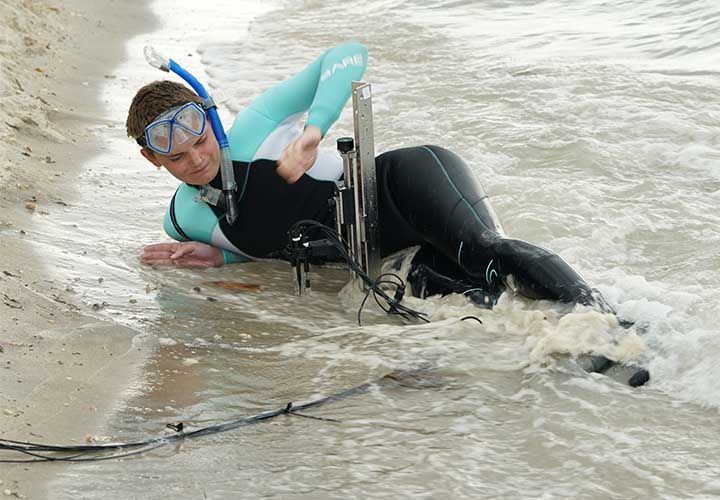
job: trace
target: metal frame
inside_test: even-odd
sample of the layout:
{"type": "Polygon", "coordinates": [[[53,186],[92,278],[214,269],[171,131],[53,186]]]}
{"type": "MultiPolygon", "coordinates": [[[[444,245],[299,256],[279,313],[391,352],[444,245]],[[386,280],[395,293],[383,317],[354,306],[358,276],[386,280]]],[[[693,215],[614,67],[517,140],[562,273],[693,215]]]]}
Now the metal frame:
{"type": "Polygon", "coordinates": [[[375,158],[372,101],[372,92],[370,83],[360,82],[352,82],[353,93],[354,131],[357,150],[357,177],[360,181],[356,196],[362,209],[356,213],[358,232],[358,239],[361,245],[362,261],[365,272],[374,280],[379,276],[381,267],[378,201],[375,158]]]}
{"type": "MultiPolygon", "coordinates": [[[[376,174],[371,85],[365,82],[352,82],[352,90],[354,137],[343,137],[337,140],[337,146],[343,161],[343,179],[337,182],[337,189],[335,197],[337,232],[348,244],[350,252],[360,265],[365,273],[374,281],[379,277],[381,269],[380,239],[377,183],[376,174]]],[[[299,295],[310,290],[309,268],[307,254],[312,251],[308,242],[303,243],[300,234],[295,241],[297,255],[306,255],[294,262],[299,295]]],[[[364,281],[353,273],[353,279],[359,287],[364,287],[364,281]]]]}
{"type": "MultiPolygon", "coordinates": [[[[344,177],[338,184],[338,192],[336,197],[337,223],[338,232],[348,243],[350,251],[360,264],[366,274],[374,281],[379,276],[381,267],[378,201],[375,159],[372,104],[372,93],[370,84],[365,82],[352,82],[354,138],[339,138],[337,144],[343,161],[344,177]]],[[[357,276],[353,276],[361,287],[363,282],[357,276]]]]}

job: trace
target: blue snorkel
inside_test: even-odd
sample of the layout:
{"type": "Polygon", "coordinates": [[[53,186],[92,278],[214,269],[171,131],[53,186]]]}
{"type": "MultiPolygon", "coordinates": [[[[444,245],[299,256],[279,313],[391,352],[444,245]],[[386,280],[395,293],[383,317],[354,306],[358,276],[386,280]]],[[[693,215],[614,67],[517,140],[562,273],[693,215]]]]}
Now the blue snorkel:
{"type": "Polygon", "coordinates": [[[219,145],[221,157],[220,162],[220,168],[222,183],[222,190],[225,199],[226,211],[225,217],[230,225],[234,224],[238,216],[237,188],[228,140],[217,112],[216,105],[203,86],[196,78],[173,60],[161,55],[151,47],[145,46],[144,51],[146,59],[150,65],[166,72],[171,71],[179,76],[192,87],[195,92],[204,100],[203,105],[210,120],[211,126],[219,145]]]}

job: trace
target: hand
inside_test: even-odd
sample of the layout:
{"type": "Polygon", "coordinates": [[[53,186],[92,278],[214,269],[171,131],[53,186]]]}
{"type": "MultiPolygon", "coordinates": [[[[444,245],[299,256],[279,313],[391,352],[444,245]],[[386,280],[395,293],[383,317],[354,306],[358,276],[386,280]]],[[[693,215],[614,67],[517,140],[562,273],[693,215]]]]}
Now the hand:
{"type": "Polygon", "coordinates": [[[203,243],[191,241],[192,242],[182,242],[162,243],[147,245],[143,248],[140,258],[141,263],[149,265],[174,265],[180,267],[199,267],[203,268],[214,267],[219,267],[224,264],[224,260],[221,250],[217,248],[203,243]]]}
{"type": "Polygon", "coordinates": [[[300,137],[289,145],[283,152],[282,156],[278,161],[277,173],[290,184],[295,183],[306,172],[312,167],[317,158],[318,146],[322,138],[322,134],[319,128],[314,126],[308,126],[300,137]]]}

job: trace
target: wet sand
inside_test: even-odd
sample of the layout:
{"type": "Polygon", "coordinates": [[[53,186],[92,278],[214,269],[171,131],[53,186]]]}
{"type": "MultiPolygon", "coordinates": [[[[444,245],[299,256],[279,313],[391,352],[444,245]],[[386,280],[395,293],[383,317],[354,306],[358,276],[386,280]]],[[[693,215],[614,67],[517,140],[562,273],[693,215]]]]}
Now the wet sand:
{"type": "MultiPolygon", "coordinates": [[[[112,71],[124,56],[126,39],[138,33],[153,29],[153,21],[145,2],[109,0],[94,2],[67,0],[55,2],[13,0],[0,6],[0,100],[4,109],[0,127],[0,373],[0,438],[62,444],[87,442],[102,436],[103,424],[115,404],[126,398],[148,353],[137,339],[137,331],[95,317],[92,305],[73,291],[72,278],[51,273],[53,263],[33,241],[34,228],[50,219],[54,212],[73,204],[78,196],[73,184],[83,165],[101,151],[97,133],[89,133],[89,128],[103,127],[106,113],[99,92],[106,80],[117,78],[112,71]]],[[[25,498],[52,498],[54,493],[46,489],[53,475],[66,466],[62,464],[3,464],[0,468],[0,494],[25,498]]],[[[5,454],[1,458],[19,458],[5,454]]]]}

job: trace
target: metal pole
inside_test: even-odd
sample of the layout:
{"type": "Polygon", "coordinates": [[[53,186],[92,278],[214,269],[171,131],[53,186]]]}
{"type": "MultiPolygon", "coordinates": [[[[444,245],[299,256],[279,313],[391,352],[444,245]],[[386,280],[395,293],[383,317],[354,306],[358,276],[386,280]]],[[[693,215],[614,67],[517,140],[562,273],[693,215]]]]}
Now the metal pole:
{"type": "Polygon", "coordinates": [[[352,89],[357,172],[355,194],[357,202],[356,221],[358,240],[361,246],[357,251],[357,255],[361,260],[367,274],[374,280],[380,275],[381,261],[377,186],[375,160],[373,119],[372,106],[372,93],[370,84],[365,82],[352,82],[352,89]]]}

